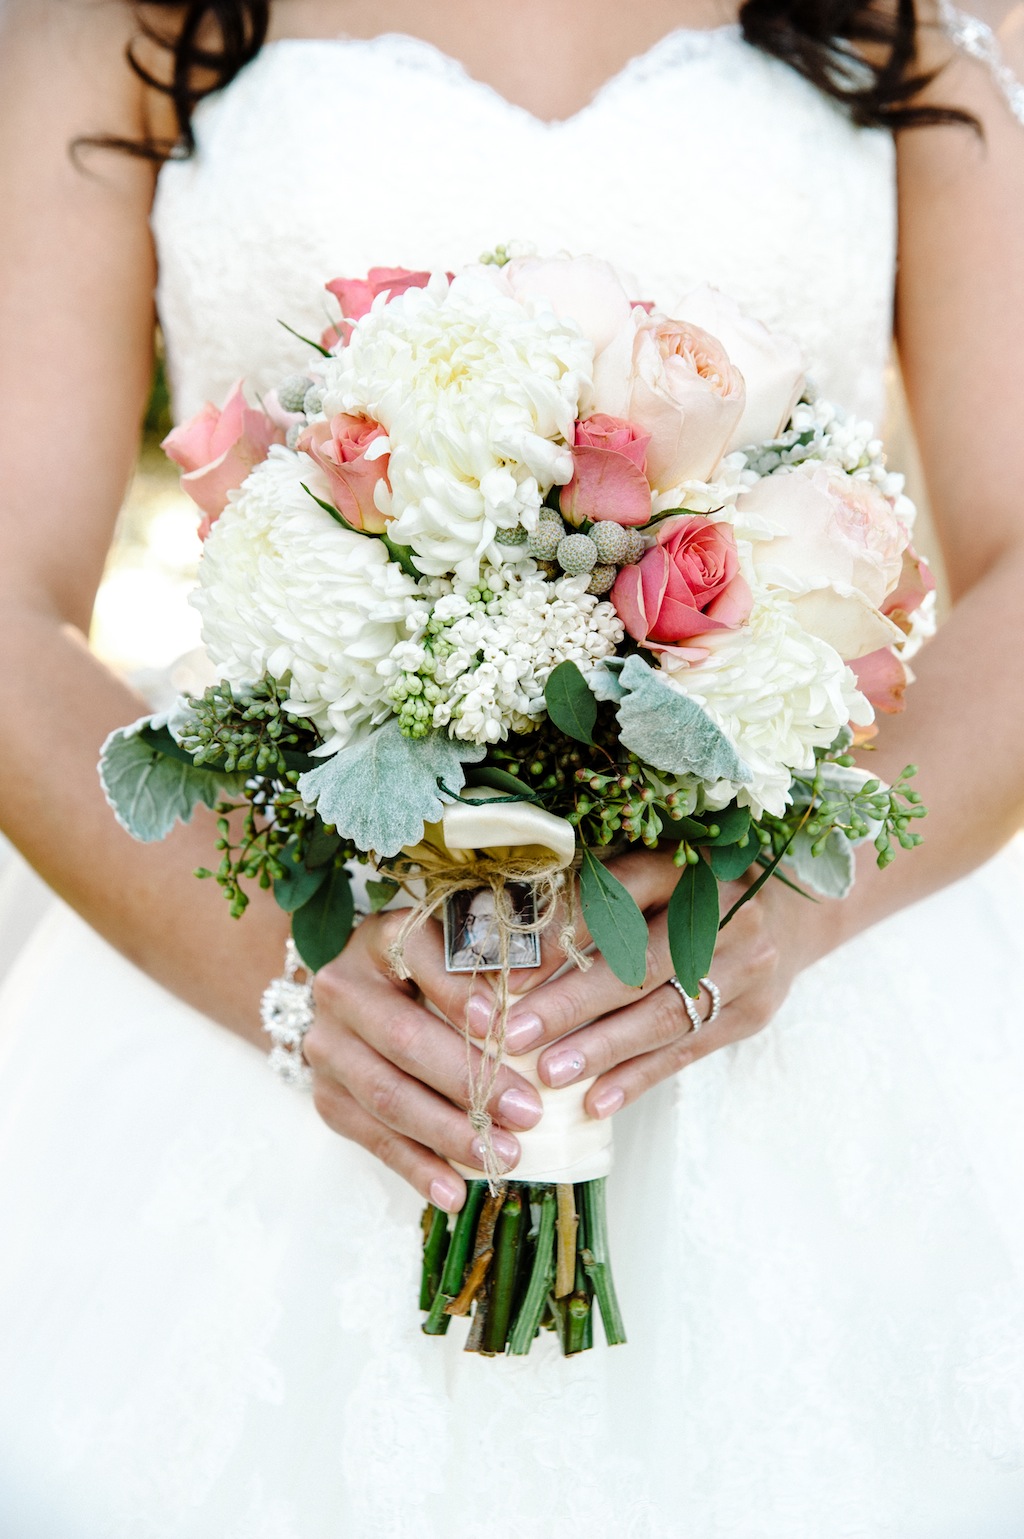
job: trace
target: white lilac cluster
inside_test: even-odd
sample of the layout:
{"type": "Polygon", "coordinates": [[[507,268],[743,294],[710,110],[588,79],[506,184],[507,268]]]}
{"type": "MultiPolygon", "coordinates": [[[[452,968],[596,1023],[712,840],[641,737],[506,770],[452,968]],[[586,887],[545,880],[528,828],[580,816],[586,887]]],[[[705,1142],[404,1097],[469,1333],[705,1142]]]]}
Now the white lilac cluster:
{"type": "Polygon", "coordinates": [[[588,574],[548,581],[531,560],[518,567],[484,568],[476,585],[461,581],[439,584],[429,619],[416,637],[398,644],[378,670],[389,682],[389,695],[406,735],[421,736],[433,729],[446,729],[457,739],[486,744],[501,741],[511,732],[531,731],[545,715],[544,687],[553,668],[570,659],[586,671],[595,662],[614,653],[624,636],[622,623],[611,604],[587,592],[588,574]]]}
{"type": "Polygon", "coordinates": [[[382,425],[387,434],[388,476],[379,489],[380,509],[394,519],[389,532],[394,541],[411,547],[420,570],[429,575],[453,574],[475,582],[482,560],[499,565],[508,552],[495,538],[499,530],[534,529],[544,494],[572,476],[571,438],[581,392],[589,387],[594,349],[574,323],[559,319],[549,307],[524,305],[502,289],[493,268],[447,278],[437,274],[425,288],[413,288],[387,303],[383,294],[353,329],[348,345],[326,362],[322,409],[328,419],[340,412],[365,416],[382,425]]]}
{"type": "Polygon", "coordinates": [[[301,485],[310,468],[284,447],[275,447],[232,496],[204,544],[198,587],[191,600],[202,616],[202,637],[211,661],[222,677],[241,687],[268,674],[289,683],[287,709],[312,721],[325,739],[323,752],[339,749],[390,712],[378,668],[408,631],[407,622],[421,608],[416,583],[390,558],[383,542],[340,528],[301,485]]]}
{"type": "Polygon", "coordinates": [[[916,511],[912,502],[903,495],[905,476],[887,469],[884,445],[870,422],[857,419],[809,387],[803,399],[795,406],[787,432],[758,449],[745,451],[744,456],[746,473],[762,478],[784,467],[791,467],[813,460],[832,465],[852,475],[869,481],[894,503],[896,512],[908,529],[912,526],[916,511]]]}
{"type": "Polygon", "coordinates": [[[832,647],[807,632],[794,616],[787,602],[756,603],[747,624],[740,629],[715,632],[700,639],[708,655],[698,664],[668,658],[664,674],[671,685],[703,707],[729,739],[752,772],[751,782],[741,786],[726,782],[705,791],[705,806],[725,806],[734,796],[757,816],[766,811],[782,816],[789,798],[792,772],[805,773],[813,769],[815,747],[829,747],[846,724],[867,725],[873,718],[872,710],[858,689],[855,675],[832,647]]]}

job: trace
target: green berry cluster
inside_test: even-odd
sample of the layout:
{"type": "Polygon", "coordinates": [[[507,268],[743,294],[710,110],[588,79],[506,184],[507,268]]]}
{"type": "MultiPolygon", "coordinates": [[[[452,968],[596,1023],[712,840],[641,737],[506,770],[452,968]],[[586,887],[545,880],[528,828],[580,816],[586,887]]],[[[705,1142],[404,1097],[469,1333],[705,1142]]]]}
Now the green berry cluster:
{"type": "Polygon", "coordinates": [[[280,775],[286,770],[285,750],[307,751],[318,744],[319,738],[309,723],[288,713],[283,705],[289,691],[276,679],[267,677],[238,696],[226,680],[210,686],[201,697],[188,699],[190,718],[181,733],[181,746],[190,753],[196,766],[208,764],[232,773],[239,771],[263,775],[280,775]]]}
{"type": "Polygon", "coordinates": [[[917,773],[917,765],[907,765],[893,786],[887,788],[877,779],[870,779],[855,791],[842,791],[829,786],[823,766],[830,762],[847,769],[856,763],[852,756],[846,754],[820,758],[813,779],[799,781],[796,802],[782,818],[763,814],[756,831],[766,858],[780,855],[801,828],[812,840],[812,854],[823,854],[829,837],[836,830],[856,843],[872,834],[878,866],[883,869],[895,860],[894,842],[906,850],[922,844],[924,836],[912,829],[911,824],[927,815],[919,793],[908,784],[917,773]]]}

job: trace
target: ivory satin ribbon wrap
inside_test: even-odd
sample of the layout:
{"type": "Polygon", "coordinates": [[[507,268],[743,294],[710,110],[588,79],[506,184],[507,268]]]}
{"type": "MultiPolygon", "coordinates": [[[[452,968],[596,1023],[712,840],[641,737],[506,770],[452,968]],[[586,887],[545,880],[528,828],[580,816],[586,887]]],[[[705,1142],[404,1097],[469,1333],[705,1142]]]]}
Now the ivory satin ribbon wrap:
{"type": "MultiPolygon", "coordinates": [[[[464,800],[446,807],[440,824],[428,825],[422,843],[404,854],[421,868],[429,886],[434,873],[444,887],[440,866],[463,888],[468,884],[457,876],[459,866],[489,868],[490,874],[507,868],[510,881],[525,881],[531,872],[541,888],[552,890],[552,876],[560,876],[559,885],[573,878],[559,875],[570,871],[576,852],[575,832],[569,822],[529,803],[464,800]]],[[[612,1165],[612,1119],[591,1119],[583,1105],[593,1077],[553,1090],[538,1078],[537,1063],[543,1047],[518,1056],[501,1052],[505,1011],[495,1011],[502,1017],[483,1050],[494,1053],[538,1091],[544,1111],[541,1120],[533,1129],[515,1133],[522,1151],[519,1163],[508,1174],[511,1180],[553,1184],[590,1181],[607,1175],[612,1165]]],[[[452,1162],[464,1177],[480,1179],[480,1169],[452,1162]]],[[[564,969],[581,960],[572,947],[564,969]]],[[[508,1007],[524,996],[507,994],[508,1007]]],[[[490,797],[493,793],[480,791],[478,797],[490,797]]],[[[468,1042],[481,1046],[467,1034],[468,1042]]]]}

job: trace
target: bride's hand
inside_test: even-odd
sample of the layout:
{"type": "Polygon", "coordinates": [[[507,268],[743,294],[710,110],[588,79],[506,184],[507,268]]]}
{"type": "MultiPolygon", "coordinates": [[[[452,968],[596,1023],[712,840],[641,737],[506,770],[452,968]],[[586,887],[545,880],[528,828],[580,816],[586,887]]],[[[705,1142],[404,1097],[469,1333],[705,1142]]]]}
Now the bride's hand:
{"type": "MultiPolygon", "coordinates": [[[[458,1210],[465,1197],[465,1183],[445,1160],[483,1169],[482,1147],[467,1118],[471,1064],[478,1069],[481,1055],[451,1026],[415,999],[417,985],[451,1015],[465,981],[446,975],[440,926],[430,921],[409,940],[404,953],[412,981],[397,983],[386,956],[405,914],[401,910],[363,921],[340,957],[317,974],[315,985],[316,1020],[304,1039],[303,1051],[313,1073],[313,1097],[318,1112],[334,1131],[362,1145],[405,1179],[428,1200],[448,1211],[458,1210]]],[[[521,1155],[513,1130],[533,1127],[541,1117],[541,1102],[534,1088],[509,1068],[500,1068],[487,1109],[495,1124],[491,1136],[495,1151],[511,1171],[521,1155]]]]}
{"type": "MultiPolygon", "coordinates": [[[[506,1037],[511,1050],[522,1052],[550,1043],[537,1062],[540,1079],[556,1088],[596,1075],[584,1103],[593,1117],[607,1117],[668,1076],[721,1047],[748,1037],[767,1025],[784,1000],[797,973],[835,944],[831,929],[834,905],[813,904],[773,880],[743,906],[720,934],[711,973],[721,997],[721,1013],[713,1024],[695,1033],[679,994],[667,981],[673,973],[668,942],[666,904],[680,874],[668,855],[636,852],[610,862],[610,867],[632,892],[648,918],[650,933],[646,982],[640,990],[623,985],[600,956],[587,972],[571,969],[534,985],[528,974],[519,975],[529,992],[509,1012],[506,1037]]],[[[463,1005],[471,1030],[485,1030],[488,1011],[485,984],[476,980],[477,999],[463,1005]]],[[[732,883],[722,889],[723,914],[742,894],[745,883],[732,883]]],[[[708,994],[702,989],[698,1009],[705,1020],[711,1010],[708,994]]],[[[559,960],[545,948],[548,974],[559,960]]]]}

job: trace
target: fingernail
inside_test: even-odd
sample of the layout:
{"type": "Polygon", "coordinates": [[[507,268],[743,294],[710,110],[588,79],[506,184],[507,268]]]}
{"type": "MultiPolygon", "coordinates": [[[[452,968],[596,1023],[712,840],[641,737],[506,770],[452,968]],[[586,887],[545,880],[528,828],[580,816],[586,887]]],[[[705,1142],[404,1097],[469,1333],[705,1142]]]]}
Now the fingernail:
{"type": "Polygon", "coordinates": [[[431,1183],[429,1189],[429,1197],[434,1206],[446,1212],[455,1212],[461,1205],[463,1192],[454,1178],[442,1177],[436,1177],[431,1183]]]}
{"type": "Polygon", "coordinates": [[[524,1014],[509,1022],[506,1031],[505,1044],[508,1051],[514,1055],[525,1052],[543,1036],[544,1030],[543,1024],[536,1014],[524,1014]]]}
{"type": "Polygon", "coordinates": [[[491,1023],[494,1007],[494,998],[481,994],[474,994],[467,1002],[465,1016],[467,1025],[471,1033],[482,1038],[486,1036],[491,1023]]]}
{"type": "Polygon", "coordinates": [[[502,1122],[524,1129],[533,1128],[541,1118],[542,1108],[539,1098],[534,1092],[510,1086],[500,1097],[497,1104],[497,1113],[502,1122]]]}
{"type": "Polygon", "coordinates": [[[552,1087],[562,1087],[580,1078],[585,1068],[584,1058],[577,1048],[565,1046],[557,1049],[545,1056],[543,1062],[544,1077],[552,1087]]]}
{"type": "MultiPolygon", "coordinates": [[[[518,1141],[511,1135],[494,1128],[490,1134],[490,1140],[493,1151],[499,1160],[507,1169],[512,1167],[519,1157],[520,1149],[518,1141]]],[[[485,1146],[482,1138],[478,1138],[473,1141],[472,1148],[473,1159],[481,1168],[485,1168],[485,1146]]]]}
{"type": "Polygon", "coordinates": [[[621,1108],[625,1099],[624,1091],[618,1088],[606,1087],[600,1091],[592,1098],[591,1105],[593,1109],[592,1114],[599,1119],[611,1116],[621,1108]]]}

